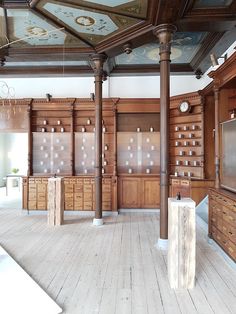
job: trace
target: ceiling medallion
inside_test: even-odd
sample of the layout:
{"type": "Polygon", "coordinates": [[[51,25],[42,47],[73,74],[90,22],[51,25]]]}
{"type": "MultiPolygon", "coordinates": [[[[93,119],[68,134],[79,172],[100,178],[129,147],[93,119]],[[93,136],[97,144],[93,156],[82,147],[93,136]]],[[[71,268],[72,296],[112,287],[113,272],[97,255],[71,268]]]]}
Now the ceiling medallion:
{"type": "Polygon", "coordinates": [[[94,25],[96,21],[91,17],[87,16],[78,16],[75,20],[77,24],[79,24],[81,26],[85,26],[85,27],[94,25]]]}
{"type": "Polygon", "coordinates": [[[47,30],[46,30],[41,27],[35,26],[29,26],[31,27],[27,27],[26,30],[30,35],[39,36],[43,36],[48,35],[48,34],[47,30]]]}

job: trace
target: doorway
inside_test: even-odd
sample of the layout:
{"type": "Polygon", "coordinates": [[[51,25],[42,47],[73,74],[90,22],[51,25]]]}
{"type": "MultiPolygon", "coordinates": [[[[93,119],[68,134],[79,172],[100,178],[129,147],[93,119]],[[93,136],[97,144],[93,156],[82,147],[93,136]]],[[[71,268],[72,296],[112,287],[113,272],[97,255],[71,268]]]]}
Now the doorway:
{"type": "Polygon", "coordinates": [[[2,208],[6,209],[7,208],[22,209],[22,177],[27,175],[28,159],[28,133],[0,133],[0,209],[2,208]]]}

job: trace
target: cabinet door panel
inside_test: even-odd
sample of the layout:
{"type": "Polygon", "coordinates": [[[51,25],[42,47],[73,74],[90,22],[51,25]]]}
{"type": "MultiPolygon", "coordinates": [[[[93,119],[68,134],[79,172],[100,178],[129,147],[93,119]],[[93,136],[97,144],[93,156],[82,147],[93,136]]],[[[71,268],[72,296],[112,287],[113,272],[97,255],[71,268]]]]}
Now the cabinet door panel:
{"type": "Polygon", "coordinates": [[[139,178],[121,178],[119,184],[119,207],[122,208],[140,208],[141,204],[140,199],[140,187],[141,179],[139,178]]]}
{"type": "Polygon", "coordinates": [[[141,203],[142,208],[159,208],[160,204],[160,187],[159,180],[155,178],[143,178],[142,181],[143,192],[142,195],[142,205],[141,203]]]}

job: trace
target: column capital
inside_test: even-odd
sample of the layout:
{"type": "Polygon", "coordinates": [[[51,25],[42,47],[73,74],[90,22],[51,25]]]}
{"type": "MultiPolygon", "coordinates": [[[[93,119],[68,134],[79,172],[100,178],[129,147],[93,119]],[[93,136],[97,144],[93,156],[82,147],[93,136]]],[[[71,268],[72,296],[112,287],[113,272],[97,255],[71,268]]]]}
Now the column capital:
{"type": "Polygon", "coordinates": [[[103,75],[103,65],[107,58],[108,57],[104,54],[103,53],[99,53],[91,55],[90,59],[93,63],[92,69],[93,68],[95,76],[96,75],[103,75]]]}
{"type": "Polygon", "coordinates": [[[176,26],[172,24],[161,24],[159,25],[153,29],[153,32],[156,37],[158,37],[160,44],[169,44],[171,42],[173,33],[177,30],[176,26]]]}

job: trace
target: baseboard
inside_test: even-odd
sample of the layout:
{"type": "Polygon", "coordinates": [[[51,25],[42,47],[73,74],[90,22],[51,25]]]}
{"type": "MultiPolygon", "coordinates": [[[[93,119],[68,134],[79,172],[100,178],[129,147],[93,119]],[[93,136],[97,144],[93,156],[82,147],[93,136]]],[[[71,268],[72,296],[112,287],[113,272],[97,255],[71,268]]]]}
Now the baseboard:
{"type": "Polygon", "coordinates": [[[143,209],[135,208],[129,209],[121,208],[123,209],[119,209],[119,213],[159,213],[160,211],[160,209],[143,209]]]}
{"type": "MultiPolygon", "coordinates": [[[[64,216],[87,216],[94,217],[95,213],[95,211],[64,211],[64,216]]],[[[47,210],[29,210],[22,209],[22,215],[44,215],[46,216],[48,212],[47,211],[47,210]]],[[[112,216],[117,216],[118,214],[118,212],[110,211],[103,211],[103,217],[112,216]]]]}

